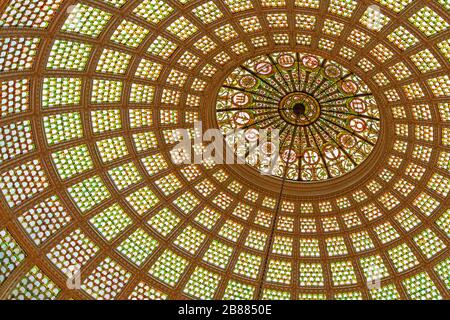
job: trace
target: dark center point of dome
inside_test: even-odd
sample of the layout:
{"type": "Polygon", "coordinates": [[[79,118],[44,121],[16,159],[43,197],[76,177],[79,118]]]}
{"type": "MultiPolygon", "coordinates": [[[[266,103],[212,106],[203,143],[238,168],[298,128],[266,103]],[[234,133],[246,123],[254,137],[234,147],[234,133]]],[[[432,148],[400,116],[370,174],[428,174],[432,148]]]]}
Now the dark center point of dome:
{"type": "Polygon", "coordinates": [[[306,111],[306,107],[303,103],[300,103],[296,104],[293,108],[293,112],[298,116],[304,115],[306,111]]]}
{"type": "Polygon", "coordinates": [[[279,106],[279,113],[282,119],[292,125],[297,126],[307,126],[315,123],[321,114],[321,110],[319,102],[311,95],[305,92],[293,92],[288,94],[280,101],[279,106]]]}

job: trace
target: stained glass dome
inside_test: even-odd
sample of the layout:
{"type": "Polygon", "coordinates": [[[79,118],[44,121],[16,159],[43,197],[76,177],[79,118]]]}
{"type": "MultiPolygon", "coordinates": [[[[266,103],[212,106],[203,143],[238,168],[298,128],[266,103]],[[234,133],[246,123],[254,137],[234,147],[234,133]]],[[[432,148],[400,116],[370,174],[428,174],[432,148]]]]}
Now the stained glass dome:
{"type": "MultiPolygon", "coordinates": [[[[5,0],[0,1],[0,299],[200,299],[329,300],[450,299],[450,3],[446,0],[5,0]],[[199,163],[185,163],[174,147],[180,143],[179,129],[186,129],[195,154],[207,147],[194,124],[201,121],[203,129],[279,129],[279,149],[265,149],[279,151],[280,159],[269,175],[261,174],[261,163],[249,157],[242,166],[204,160],[199,163]]],[[[229,145],[233,155],[240,154],[229,145]]]]}
{"type": "Polygon", "coordinates": [[[247,148],[238,148],[235,139],[229,139],[228,144],[241,157],[245,158],[245,162],[255,167],[260,171],[282,178],[286,175],[287,179],[294,181],[319,181],[338,177],[354,169],[369,156],[378,139],[380,128],[380,115],[375,99],[366,84],[357,76],[337,63],[318,56],[296,52],[280,52],[253,58],[237,68],[227,77],[218,95],[216,108],[218,124],[224,135],[237,129],[243,130],[248,144],[259,138],[260,130],[278,130],[278,147],[272,142],[266,142],[257,153],[249,153],[247,148]],[[273,151],[278,151],[279,156],[275,164],[271,165],[273,151]],[[265,166],[270,165],[268,172],[264,172],[265,166]]]}

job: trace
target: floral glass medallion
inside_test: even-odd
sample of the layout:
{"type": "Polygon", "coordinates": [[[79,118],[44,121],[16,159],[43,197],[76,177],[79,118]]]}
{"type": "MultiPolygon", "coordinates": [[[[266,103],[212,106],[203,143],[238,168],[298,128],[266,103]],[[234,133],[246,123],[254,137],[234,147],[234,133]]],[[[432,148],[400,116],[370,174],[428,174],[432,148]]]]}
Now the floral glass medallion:
{"type": "MultiPolygon", "coordinates": [[[[274,166],[270,166],[270,175],[292,181],[305,182],[322,181],[339,177],[353,170],[368,158],[378,140],[380,129],[380,115],[377,103],[369,88],[356,74],[333,61],[314,55],[295,52],[279,52],[252,58],[230,72],[219,90],[216,103],[216,112],[217,122],[223,134],[227,135],[230,131],[238,129],[245,130],[246,143],[251,143],[257,138],[261,128],[270,131],[279,130],[278,157],[274,166]]],[[[243,148],[238,148],[232,138],[227,138],[227,143],[240,158],[244,158],[246,163],[260,171],[264,168],[272,155],[265,149],[270,149],[267,145],[250,154],[243,148]]]]}

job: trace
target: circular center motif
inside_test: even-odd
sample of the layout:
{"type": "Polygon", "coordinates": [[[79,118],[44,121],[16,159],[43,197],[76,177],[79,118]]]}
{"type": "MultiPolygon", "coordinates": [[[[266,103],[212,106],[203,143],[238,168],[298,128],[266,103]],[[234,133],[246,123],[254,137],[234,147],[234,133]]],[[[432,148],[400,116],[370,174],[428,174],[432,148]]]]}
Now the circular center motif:
{"type": "Polygon", "coordinates": [[[305,104],[303,103],[298,103],[294,105],[293,110],[294,114],[297,116],[301,116],[305,114],[306,108],[305,104]]]}
{"type": "Polygon", "coordinates": [[[377,142],[380,129],[380,115],[376,101],[367,85],[356,74],[339,64],[316,55],[294,52],[281,52],[255,57],[245,62],[230,73],[219,90],[216,105],[216,114],[217,122],[229,145],[238,157],[245,159],[245,163],[266,174],[293,181],[304,182],[321,181],[338,177],[350,172],[367,159],[377,142]],[[244,144],[237,144],[236,136],[228,133],[243,130],[244,144]],[[271,136],[275,131],[280,135],[275,137],[271,136]]]}
{"type": "Polygon", "coordinates": [[[282,99],[279,105],[279,112],[281,117],[287,122],[293,125],[304,126],[310,125],[315,122],[319,118],[320,114],[320,106],[317,100],[313,97],[308,94],[300,92],[295,92],[289,94],[282,99]]]}

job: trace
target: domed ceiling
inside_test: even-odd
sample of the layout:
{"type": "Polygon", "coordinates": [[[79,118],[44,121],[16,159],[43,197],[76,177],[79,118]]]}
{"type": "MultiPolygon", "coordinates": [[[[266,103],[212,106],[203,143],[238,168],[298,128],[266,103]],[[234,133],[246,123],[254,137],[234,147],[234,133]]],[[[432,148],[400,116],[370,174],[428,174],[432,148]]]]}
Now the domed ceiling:
{"type": "Polygon", "coordinates": [[[190,0],[5,0],[0,3],[0,299],[450,299],[450,3],[446,0],[190,0]],[[241,164],[221,164],[206,158],[199,163],[187,163],[177,151],[179,129],[186,128],[197,154],[209,144],[197,139],[201,133],[195,124],[201,120],[201,131],[244,129],[248,142],[262,129],[279,130],[279,145],[266,144],[261,150],[263,160],[249,157],[227,140],[227,150],[246,161],[241,164]],[[267,174],[260,173],[265,157],[275,151],[281,155],[267,174]]]}

